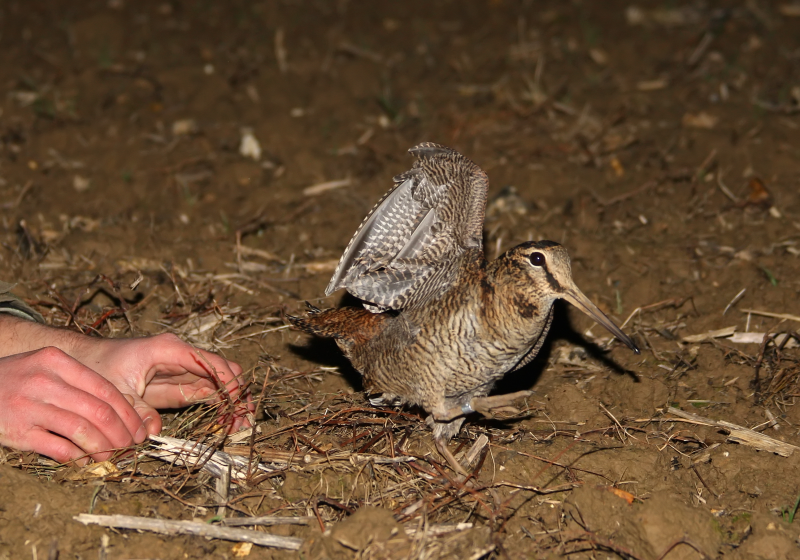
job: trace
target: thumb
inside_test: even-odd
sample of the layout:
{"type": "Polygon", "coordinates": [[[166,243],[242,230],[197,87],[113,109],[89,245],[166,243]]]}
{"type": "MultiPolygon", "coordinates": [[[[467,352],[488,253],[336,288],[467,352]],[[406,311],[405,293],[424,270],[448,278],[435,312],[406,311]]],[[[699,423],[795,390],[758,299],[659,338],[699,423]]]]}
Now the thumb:
{"type": "Polygon", "coordinates": [[[140,397],[136,395],[125,394],[124,396],[133,407],[142,420],[148,434],[159,434],[162,428],[162,421],[157,410],[148,404],[140,397]]]}

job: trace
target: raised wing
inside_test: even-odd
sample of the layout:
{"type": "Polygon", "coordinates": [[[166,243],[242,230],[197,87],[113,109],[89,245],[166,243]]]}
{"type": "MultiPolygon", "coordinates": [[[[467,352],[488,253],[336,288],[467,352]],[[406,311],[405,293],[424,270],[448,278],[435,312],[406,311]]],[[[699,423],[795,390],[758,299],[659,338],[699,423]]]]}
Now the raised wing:
{"type": "Polygon", "coordinates": [[[488,185],[486,174],[470,160],[454,150],[434,143],[422,143],[408,151],[418,158],[410,170],[393,178],[396,184],[369,213],[348,245],[326,290],[327,295],[340,288],[345,288],[352,294],[368,303],[367,308],[372,310],[408,308],[440,293],[452,283],[458,256],[468,249],[481,249],[483,225],[488,185]]]}

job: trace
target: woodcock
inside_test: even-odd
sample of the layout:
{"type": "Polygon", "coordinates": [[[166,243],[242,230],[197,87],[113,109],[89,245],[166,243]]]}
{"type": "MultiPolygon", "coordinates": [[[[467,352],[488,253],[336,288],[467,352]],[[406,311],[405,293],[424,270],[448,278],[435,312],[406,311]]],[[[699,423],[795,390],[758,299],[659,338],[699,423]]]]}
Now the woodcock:
{"type": "Polygon", "coordinates": [[[552,321],[554,301],[562,297],[586,313],[638,354],[637,345],[580,291],[572,279],[569,255],[560,244],[550,241],[527,242],[515,247],[493,261],[487,263],[481,244],[489,178],[478,166],[455,150],[433,143],[423,143],[409,150],[417,159],[410,170],[394,178],[395,185],[368,214],[347,247],[326,290],[327,295],[342,287],[364,302],[364,308],[348,307],[321,311],[313,307],[306,317],[288,317],[291,323],[305,332],[334,339],[362,376],[366,390],[379,396],[379,403],[419,405],[429,414],[427,422],[432,428],[437,449],[460,475],[465,472],[447,448],[447,442],[458,433],[466,415],[476,411],[487,415],[510,404],[519,394],[486,397],[496,382],[506,374],[527,364],[539,353],[552,321]]]}

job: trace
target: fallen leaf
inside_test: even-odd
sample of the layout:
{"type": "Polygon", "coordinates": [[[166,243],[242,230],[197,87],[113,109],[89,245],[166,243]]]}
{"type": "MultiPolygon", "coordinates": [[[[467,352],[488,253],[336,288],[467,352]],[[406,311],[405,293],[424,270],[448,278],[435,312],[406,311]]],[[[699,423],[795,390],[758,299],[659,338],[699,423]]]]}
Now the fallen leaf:
{"type": "Polygon", "coordinates": [[[89,464],[78,471],[67,476],[66,479],[73,481],[79,481],[94,478],[101,478],[112,474],[116,474],[120,472],[118,468],[114,464],[109,461],[104,461],[102,462],[89,464]]]}
{"type": "Polygon", "coordinates": [[[164,261],[154,259],[135,257],[126,257],[128,258],[118,259],[115,264],[117,268],[121,273],[128,272],[136,272],[140,271],[149,272],[158,272],[162,270],[164,266],[164,261]]]}
{"type": "Polygon", "coordinates": [[[193,119],[184,119],[173,122],[172,127],[172,132],[173,136],[181,136],[193,134],[197,132],[199,128],[196,121],[193,119]]]}
{"type": "Polygon", "coordinates": [[[771,206],[771,196],[764,183],[762,180],[756,177],[752,177],[748,184],[750,191],[746,199],[742,203],[743,207],[749,205],[766,207],[771,206]]]}
{"type": "Polygon", "coordinates": [[[712,129],[718,124],[719,118],[703,111],[695,114],[689,113],[684,114],[682,121],[682,125],[687,128],[712,129]]]}
{"type": "Polygon", "coordinates": [[[658,79],[641,81],[637,83],[636,88],[640,91],[653,91],[663,89],[668,86],[668,80],[663,78],[658,79]]]}
{"type": "Polygon", "coordinates": [[[624,176],[625,172],[624,167],[618,158],[616,157],[612,157],[609,163],[614,172],[616,177],[620,177],[624,176]]]}
{"type": "Polygon", "coordinates": [[[262,152],[261,145],[254,135],[253,130],[245,127],[242,131],[241,141],[239,151],[242,156],[250,158],[257,161],[261,158],[262,152]]]}
{"type": "Polygon", "coordinates": [[[603,66],[608,63],[608,54],[603,50],[599,48],[590,48],[589,51],[590,58],[598,65],[603,66]]]}
{"type": "Polygon", "coordinates": [[[76,174],[73,179],[73,188],[78,192],[83,192],[90,188],[91,183],[89,179],[76,174]]]}
{"type": "Polygon", "coordinates": [[[781,14],[787,17],[800,17],[800,3],[794,3],[790,4],[785,4],[781,5],[778,9],[781,14]]]}
{"type": "Polygon", "coordinates": [[[249,542],[240,542],[232,547],[232,552],[234,557],[245,557],[249,555],[251,551],[253,545],[249,542]]]}
{"type": "Polygon", "coordinates": [[[734,334],[736,327],[734,326],[694,335],[684,336],[682,341],[691,343],[696,342],[700,342],[711,339],[728,337],[734,334]]]}
{"type": "MultiPolygon", "coordinates": [[[[762,332],[748,332],[744,333],[736,333],[727,339],[728,342],[739,344],[762,344],[766,333],[762,332]]],[[[800,346],[795,338],[788,338],[790,335],[786,333],[770,333],[775,345],[783,345],[784,348],[792,348],[800,346]]]]}
{"type": "Polygon", "coordinates": [[[330,260],[326,261],[318,261],[309,263],[302,265],[308,272],[313,273],[331,272],[335,270],[339,263],[339,260],[330,260]]]}
{"type": "Polygon", "coordinates": [[[351,185],[352,181],[349,177],[344,179],[336,180],[319,183],[310,186],[303,189],[303,194],[306,196],[313,196],[321,194],[321,193],[336,189],[351,185]]]}
{"type": "Polygon", "coordinates": [[[631,5],[626,8],[625,13],[625,17],[628,24],[632,26],[642,25],[646,23],[647,19],[647,15],[643,9],[635,5],[631,5]]]}
{"type": "Polygon", "coordinates": [[[747,249],[743,249],[734,253],[734,258],[745,261],[750,262],[754,261],[757,255],[753,250],[747,249]]]}
{"type": "Polygon", "coordinates": [[[609,486],[607,488],[610,492],[623,499],[630,505],[635,500],[635,496],[628,492],[621,489],[609,486]]]}

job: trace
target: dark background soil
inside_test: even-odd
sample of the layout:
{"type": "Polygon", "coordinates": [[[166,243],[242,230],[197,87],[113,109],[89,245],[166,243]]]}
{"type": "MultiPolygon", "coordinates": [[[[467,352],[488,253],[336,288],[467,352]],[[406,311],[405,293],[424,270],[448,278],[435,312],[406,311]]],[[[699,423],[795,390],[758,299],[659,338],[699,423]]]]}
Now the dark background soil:
{"type": "MultiPolygon", "coordinates": [[[[556,327],[540,359],[500,389],[533,388],[527,418],[498,424],[475,419],[461,435],[466,440],[487,432],[493,440],[479,478],[541,488],[570,484],[572,489],[544,495],[502,485],[482,494],[489,507],[469,494],[427,511],[431,522],[474,522],[470,541],[448,547],[416,542],[413,557],[469,557],[487,548],[489,557],[562,556],[655,558],[684,535],[710,558],[800,558],[800,522],[788,522],[800,489],[798,460],[731,443],[714,427],[664,421],[666,405],[752,428],[781,441],[800,446],[799,351],[725,341],[683,342],[683,337],[726,327],[760,333],[797,331],[800,303],[800,7],[788,2],[598,2],[429,0],[389,3],[358,1],[8,2],[0,4],[0,223],[2,280],[9,281],[55,325],[64,325],[73,311],[79,324],[111,337],[172,331],[238,361],[250,372],[302,372],[271,393],[265,427],[283,415],[297,422],[332,395],[367,407],[354,373],[333,348],[281,327],[281,310],[298,311],[304,299],[323,307],[337,305],[342,294],[320,298],[336,261],[362,218],[412,160],[405,150],[425,139],[455,147],[487,171],[492,182],[485,234],[488,258],[526,239],[554,239],[569,248],[576,282],[599,306],[625,325],[644,349],[640,357],[617,345],[603,352],[607,334],[574,309],[559,307],[556,327]],[[251,129],[263,152],[257,161],[239,154],[243,128],[251,129]],[[132,307],[130,324],[118,313],[102,320],[104,312],[118,308],[122,296],[132,307]],[[309,195],[304,188],[342,179],[347,184],[309,195]],[[637,498],[630,506],[608,488],[623,489],[637,498]],[[795,319],[748,314],[746,309],[793,315],[795,319]]],[[[88,511],[189,519],[193,509],[142,481],[68,482],[43,459],[0,449],[0,554],[0,558],[37,558],[56,550],[65,558],[187,558],[232,558],[232,543],[85,528],[70,517],[88,511]]],[[[286,477],[283,499],[248,505],[251,515],[287,505],[311,514],[309,474],[300,469],[286,477]]],[[[416,526],[426,509],[407,515],[408,501],[376,503],[356,487],[349,508],[371,503],[392,510],[401,523],[416,526]]],[[[325,505],[318,508],[328,529],[347,516],[344,511],[325,505]]],[[[174,489],[186,503],[215,502],[199,490],[174,489]]],[[[308,545],[305,558],[356,554],[308,545]]],[[[319,543],[319,526],[283,531],[319,543]]],[[[690,545],[679,544],[666,558],[700,558],[690,545]]],[[[253,547],[252,558],[296,556],[253,547]]],[[[413,431],[419,446],[432,446],[420,422],[413,431]]],[[[341,502],[349,494],[331,486],[320,493],[341,502]]],[[[309,450],[292,438],[266,444],[309,450]]]]}

